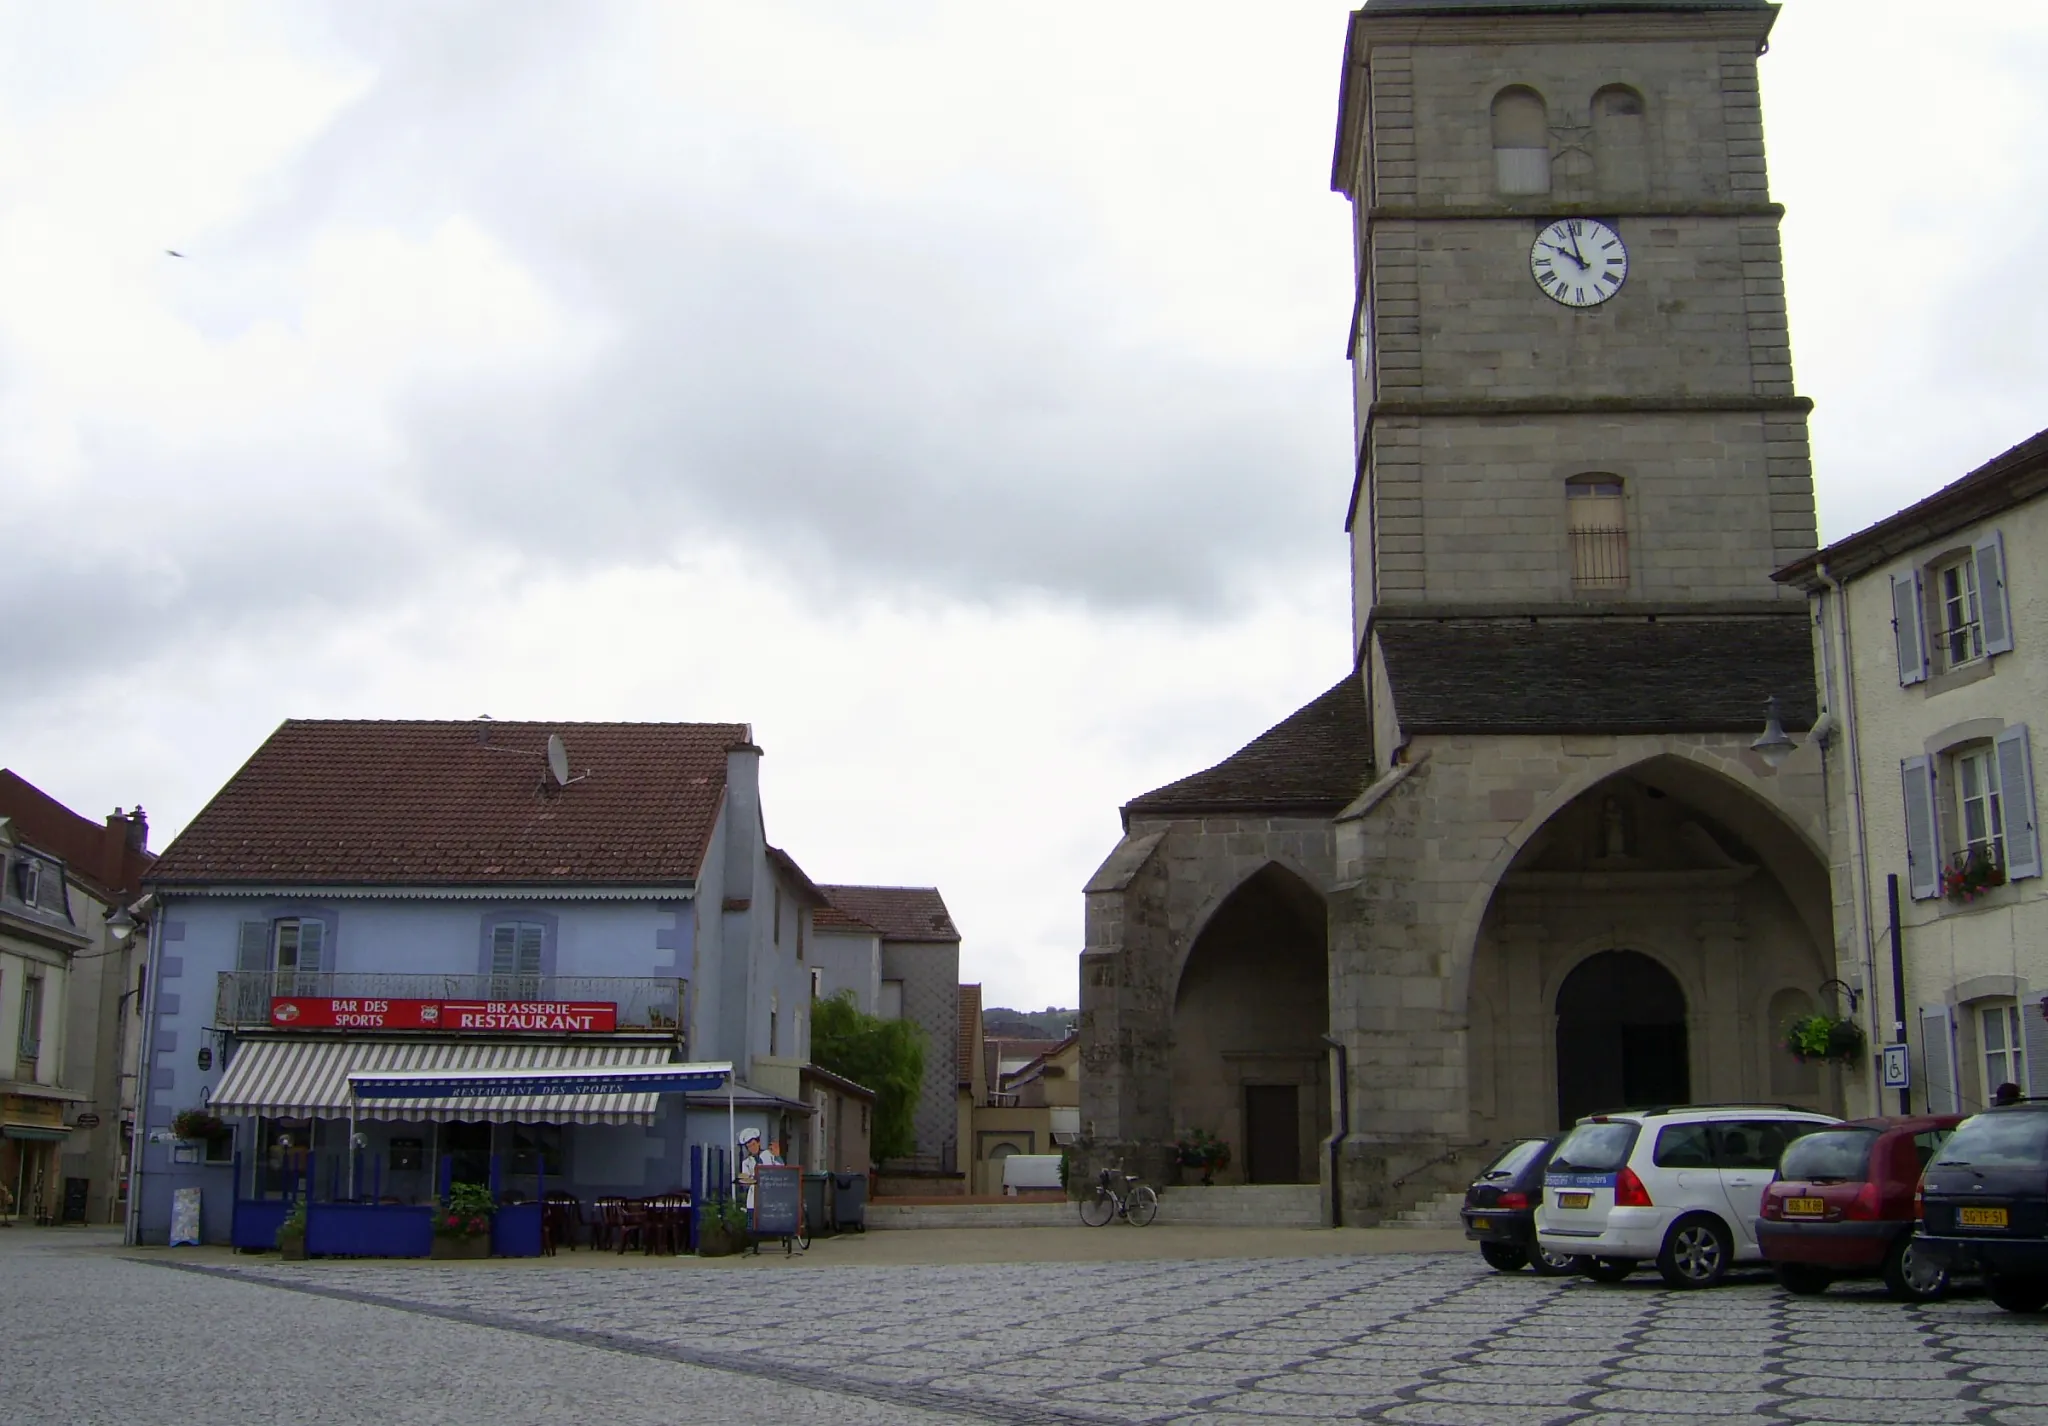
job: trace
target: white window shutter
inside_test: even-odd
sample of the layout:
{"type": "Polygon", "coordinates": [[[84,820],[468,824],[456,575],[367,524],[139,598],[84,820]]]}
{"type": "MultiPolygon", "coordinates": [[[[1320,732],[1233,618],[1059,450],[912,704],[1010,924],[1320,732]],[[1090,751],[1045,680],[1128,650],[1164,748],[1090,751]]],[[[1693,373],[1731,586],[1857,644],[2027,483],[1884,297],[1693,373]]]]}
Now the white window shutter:
{"type": "Polygon", "coordinates": [[[324,922],[302,919],[299,924],[299,937],[297,969],[301,974],[316,974],[324,970],[324,922]]]}
{"type": "Polygon", "coordinates": [[[1921,578],[1918,570],[1894,577],[1892,583],[1895,637],[1901,685],[1910,685],[1926,680],[1930,671],[1924,624],[1921,578]]]}
{"type": "Polygon", "coordinates": [[[1946,1005],[1923,1005],[1919,1009],[1924,1071],[1923,1078],[1926,1094],[1926,1112],[1933,1114],[1959,1113],[1952,1018],[1946,1005]]]}
{"type": "Polygon", "coordinates": [[[2029,1098],[2048,1099],[2048,1012],[2044,1012],[2042,995],[2035,993],[2021,998],[2019,1006],[2022,1023],[2022,1039],[2029,1098]]]}
{"type": "Polygon", "coordinates": [[[514,924],[501,924],[493,929],[492,974],[501,976],[517,974],[517,945],[518,927],[514,924]]]}
{"type": "Polygon", "coordinates": [[[1941,889],[1941,867],[1930,760],[1924,756],[1904,760],[1901,765],[1904,797],[1908,882],[1911,897],[1917,901],[1938,897],[1941,889]]]}
{"type": "Polygon", "coordinates": [[[2001,533],[1994,531],[1974,544],[1974,551],[1984,649],[1987,655],[2009,652],[2014,646],[2009,600],[2007,596],[2001,533]]]}
{"type": "Polygon", "coordinates": [[[2008,879],[2039,877],[2042,873],[2042,851],[2036,815],[2027,725],[2015,724],[1997,733],[1994,740],[2005,834],[2005,869],[2008,879]]]}

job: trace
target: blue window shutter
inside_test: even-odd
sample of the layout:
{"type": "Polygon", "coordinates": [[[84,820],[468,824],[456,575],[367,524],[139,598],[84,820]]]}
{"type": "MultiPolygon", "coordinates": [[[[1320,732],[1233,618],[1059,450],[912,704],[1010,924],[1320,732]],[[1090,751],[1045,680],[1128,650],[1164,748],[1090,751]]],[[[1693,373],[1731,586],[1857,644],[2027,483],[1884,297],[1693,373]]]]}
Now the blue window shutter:
{"type": "Polygon", "coordinates": [[[1927,757],[1915,757],[1902,762],[1909,894],[1916,900],[1932,899],[1940,894],[1940,856],[1930,761],[1927,757]]]}
{"type": "Polygon", "coordinates": [[[1974,545],[1981,625],[1986,655],[1993,655],[2011,651],[2014,645],[2009,600],[2007,596],[2001,533],[1994,531],[1974,545]]]}
{"type": "Polygon", "coordinates": [[[2044,1013],[2042,996],[2037,994],[2021,998],[2019,1007],[2022,1023],[2022,1041],[2029,1098],[2048,1099],[2048,1013],[2044,1013]]]}
{"type": "Polygon", "coordinates": [[[518,925],[509,923],[496,926],[493,930],[492,971],[494,975],[511,975],[517,973],[517,947],[518,925]]]}
{"type": "Polygon", "coordinates": [[[1960,1112],[1957,1093],[1957,1081],[1951,1013],[1946,1005],[1922,1005],[1918,1014],[1922,1040],[1926,1112],[1936,1114],[1960,1112]]]}
{"type": "Polygon", "coordinates": [[[2036,815],[2027,725],[2015,724],[1997,733],[1994,739],[2005,840],[2005,870],[2009,880],[2041,876],[2042,872],[2042,853],[2036,815]]]}
{"type": "Polygon", "coordinates": [[[1893,577],[1892,586],[1895,637],[1901,685],[1911,685],[1926,680],[1930,671],[1924,620],[1921,577],[1918,569],[1893,577]]]}
{"type": "Polygon", "coordinates": [[[266,973],[271,970],[271,923],[264,921],[246,921],[240,927],[237,961],[238,972],[266,973]]]}

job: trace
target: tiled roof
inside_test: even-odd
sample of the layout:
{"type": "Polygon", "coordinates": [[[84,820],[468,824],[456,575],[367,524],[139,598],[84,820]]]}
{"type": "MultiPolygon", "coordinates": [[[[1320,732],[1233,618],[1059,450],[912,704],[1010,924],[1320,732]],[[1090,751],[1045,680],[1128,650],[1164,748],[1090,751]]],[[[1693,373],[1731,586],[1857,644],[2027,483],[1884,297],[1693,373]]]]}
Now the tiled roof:
{"type": "Polygon", "coordinates": [[[837,907],[829,905],[818,907],[813,913],[812,927],[815,932],[832,932],[876,935],[880,932],[874,927],[837,907]]]}
{"type": "Polygon", "coordinates": [[[685,882],[696,879],[723,799],[727,751],[750,737],[744,724],[443,722],[289,720],[277,729],[163,853],[149,879],[154,883],[488,884],[685,882]],[[558,789],[546,780],[545,747],[550,732],[564,737],[574,781],[558,789]]]}
{"type": "MultiPolygon", "coordinates": [[[[63,861],[69,873],[105,896],[129,900],[139,894],[142,880],[155,858],[143,848],[129,844],[129,818],[96,822],[78,814],[9,769],[0,769],[0,816],[9,819],[21,841],[63,861]]],[[[146,820],[139,806],[129,817],[141,821],[139,840],[146,838],[146,820]]]]}
{"type": "Polygon", "coordinates": [[[1777,612],[1725,618],[1609,617],[1542,619],[1377,619],[1375,626],[1403,733],[1462,733],[1762,731],[1767,696],[1778,696],[1787,729],[1810,728],[1816,705],[1812,642],[1803,606],[1777,612]]]}
{"type": "Polygon", "coordinates": [[[1152,817],[1211,812],[1334,814],[1354,799],[1372,779],[1373,765],[1369,723],[1360,678],[1349,676],[1217,765],[1136,797],[1122,809],[1126,827],[1133,816],[1152,817]]]}
{"type": "Polygon", "coordinates": [[[978,984],[960,986],[958,996],[958,1025],[956,1063],[962,1087],[971,1085],[975,1035],[980,1023],[981,1015],[982,987],[978,984]]]}
{"type": "Polygon", "coordinates": [[[958,942],[961,937],[939,892],[933,888],[826,885],[819,887],[834,908],[855,923],[853,927],[827,926],[822,909],[814,918],[813,925],[819,929],[847,929],[872,928],[888,940],[916,942],[958,942]]]}
{"type": "Polygon", "coordinates": [[[1775,572],[1774,579],[1812,590],[1824,587],[1818,572],[1824,568],[1837,580],[1855,577],[1906,553],[2013,508],[2048,491],[2048,430],[2043,430],[1911,506],[1775,572]]]}

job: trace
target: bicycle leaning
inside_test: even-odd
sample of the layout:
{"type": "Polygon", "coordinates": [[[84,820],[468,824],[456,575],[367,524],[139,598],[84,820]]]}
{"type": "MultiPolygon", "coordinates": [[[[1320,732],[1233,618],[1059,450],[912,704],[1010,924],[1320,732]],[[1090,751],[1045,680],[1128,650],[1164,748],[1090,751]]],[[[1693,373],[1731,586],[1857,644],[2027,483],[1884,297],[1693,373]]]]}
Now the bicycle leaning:
{"type": "Polygon", "coordinates": [[[1143,1227],[1154,1221],[1158,1208],[1158,1195],[1152,1188],[1138,1182],[1137,1176],[1123,1172],[1121,1159],[1116,1169],[1100,1169],[1092,1193],[1084,1193],[1079,1202],[1080,1219],[1088,1226],[1103,1226],[1115,1218],[1121,1218],[1134,1226],[1143,1227]]]}

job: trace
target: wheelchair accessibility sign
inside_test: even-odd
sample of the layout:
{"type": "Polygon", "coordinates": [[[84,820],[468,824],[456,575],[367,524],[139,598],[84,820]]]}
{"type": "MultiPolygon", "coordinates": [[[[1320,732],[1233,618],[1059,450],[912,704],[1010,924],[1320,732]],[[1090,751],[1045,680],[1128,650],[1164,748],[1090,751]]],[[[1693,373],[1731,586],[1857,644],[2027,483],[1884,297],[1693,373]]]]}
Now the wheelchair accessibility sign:
{"type": "Polygon", "coordinates": [[[1887,1089],[1907,1089],[1911,1087],[1908,1045],[1903,1044],[1885,1045],[1881,1051],[1882,1086],[1887,1089]]]}

